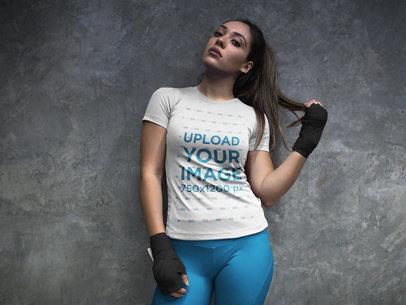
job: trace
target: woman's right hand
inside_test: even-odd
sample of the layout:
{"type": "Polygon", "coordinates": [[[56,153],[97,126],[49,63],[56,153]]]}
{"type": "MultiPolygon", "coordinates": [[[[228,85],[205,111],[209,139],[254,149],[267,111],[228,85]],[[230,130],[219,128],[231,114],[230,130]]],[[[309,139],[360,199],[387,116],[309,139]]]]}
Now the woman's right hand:
{"type": "MultiPolygon", "coordinates": [[[[174,297],[182,297],[185,293],[186,292],[185,288],[182,288],[180,289],[176,292],[171,293],[170,295],[174,297]]],[[[188,286],[189,284],[188,279],[186,273],[182,274],[181,274],[183,282],[188,286]]]]}
{"type": "Polygon", "coordinates": [[[184,264],[180,259],[173,248],[169,238],[164,231],[150,237],[150,243],[154,261],[152,269],[153,271],[154,277],[161,292],[165,294],[169,294],[174,297],[182,297],[186,291],[182,286],[181,280],[188,286],[189,284],[184,264]]]}

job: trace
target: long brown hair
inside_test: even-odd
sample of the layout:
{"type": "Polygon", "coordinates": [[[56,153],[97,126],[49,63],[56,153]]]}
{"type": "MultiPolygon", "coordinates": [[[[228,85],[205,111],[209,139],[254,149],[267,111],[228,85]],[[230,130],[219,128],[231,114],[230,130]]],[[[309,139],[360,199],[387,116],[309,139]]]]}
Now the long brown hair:
{"type": "Polygon", "coordinates": [[[253,22],[246,18],[240,19],[231,19],[224,22],[235,21],[243,22],[249,26],[252,39],[250,50],[246,60],[253,61],[253,66],[248,73],[240,73],[234,84],[233,94],[246,104],[254,108],[259,126],[257,132],[255,148],[259,143],[263,134],[265,121],[263,114],[267,116],[269,124],[270,134],[270,150],[272,151],[276,145],[275,132],[275,127],[279,129],[284,146],[289,152],[293,151],[287,147],[286,141],[283,130],[279,123],[279,111],[278,106],[284,107],[293,113],[298,119],[286,126],[289,128],[295,126],[303,120],[293,111],[304,111],[306,107],[304,104],[293,100],[283,94],[278,86],[277,79],[277,64],[275,58],[275,53],[273,49],[267,45],[262,32],[253,22]]]}

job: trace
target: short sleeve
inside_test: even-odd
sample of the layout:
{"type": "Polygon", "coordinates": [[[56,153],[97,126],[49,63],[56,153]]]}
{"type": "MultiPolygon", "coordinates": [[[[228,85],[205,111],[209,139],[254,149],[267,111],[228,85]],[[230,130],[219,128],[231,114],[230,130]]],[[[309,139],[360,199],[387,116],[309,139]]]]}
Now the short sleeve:
{"type": "Polygon", "coordinates": [[[154,91],[149,101],[144,115],[141,121],[147,120],[155,123],[167,129],[169,121],[171,114],[171,105],[170,101],[171,97],[171,88],[167,87],[162,87],[154,91]]]}
{"type": "Polygon", "coordinates": [[[268,120],[267,116],[264,114],[265,119],[265,123],[263,135],[261,140],[259,143],[257,148],[255,148],[256,138],[257,129],[256,128],[254,132],[251,136],[249,142],[249,151],[256,150],[262,150],[270,152],[269,151],[269,142],[270,134],[268,120]]]}

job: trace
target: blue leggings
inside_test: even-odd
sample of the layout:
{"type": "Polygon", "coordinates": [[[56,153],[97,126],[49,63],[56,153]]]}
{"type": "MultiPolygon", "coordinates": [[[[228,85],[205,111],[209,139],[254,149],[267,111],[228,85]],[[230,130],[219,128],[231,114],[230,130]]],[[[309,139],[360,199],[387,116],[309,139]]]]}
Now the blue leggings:
{"type": "Polygon", "coordinates": [[[163,294],[156,285],[151,305],[173,304],[194,305],[210,305],[213,291],[216,305],[263,305],[272,281],[274,264],[272,247],[267,228],[260,232],[236,238],[209,240],[182,240],[170,238],[172,244],[177,254],[185,266],[189,282],[189,287],[184,284],[180,276],[182,284],[186,291],[183,296],[177,297],[163,294]]]}

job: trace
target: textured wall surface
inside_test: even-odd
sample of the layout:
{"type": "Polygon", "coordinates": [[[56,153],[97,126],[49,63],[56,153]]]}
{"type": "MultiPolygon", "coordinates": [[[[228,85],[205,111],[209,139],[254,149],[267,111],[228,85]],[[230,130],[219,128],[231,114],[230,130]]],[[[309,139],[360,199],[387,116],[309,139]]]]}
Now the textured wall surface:
{"type": "MultiPolygon", "coordinates": [[[[338,304],[393,305],[406,304],[406,177],[406,83],[406,9],[404,1],[203,1],[1,1],[0,94],[0,304],[14,305],[81,304],[149,304],[155,284],[146,248],[149,240],[138,199],[139,144],[143,113],[153,91],[162,86],[193,86],[202,72],[201,55],[211,31],[224,20],[234,17],[249,17],[262,28],[268,42],[277,52],[280,86],[287,95],[303,102],[312,98],[320,99],[329,110],[329,119],[318,147],[307,161],[297,181],[277,205],[265,210],[269,222],[275,262],[275,273],[266,303],[276,305],[334,305],[338,304]]],[[[278,140],[279,147],[272,156],[276,167],[289,155],[278,140]]],[[[298,127],[285,130],[290,146],[298,136],[298,127]]],[[[286,125],[296,119],[291,113],[283,112],[282,123],[286,125]]]]}

